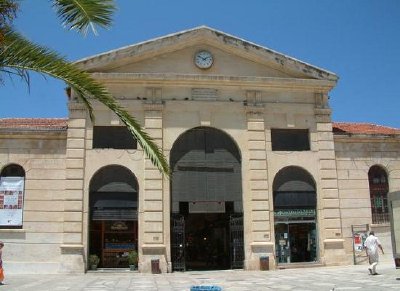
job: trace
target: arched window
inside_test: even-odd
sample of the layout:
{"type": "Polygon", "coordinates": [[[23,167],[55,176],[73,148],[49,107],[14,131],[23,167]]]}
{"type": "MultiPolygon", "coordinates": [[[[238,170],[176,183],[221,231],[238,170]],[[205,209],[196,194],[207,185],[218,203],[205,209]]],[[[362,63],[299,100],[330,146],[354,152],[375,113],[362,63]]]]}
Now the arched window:
{"type": "Polygon", "coordinates": [[[25,173],[24,169],[20,165],[14,164],[10,164],[2,169],[0,176],[0,228],[22,228],[23,220],[24,187],[25,173]]]}
{"type": "Polygon", "coordinates": [[[372,223],[376,224],[385,223],[389,222],[388,215],[388,208],[387,195],[389,188],[388,180],[386,171],[382,167],[375,165],[370,168],[368,173],[371,205],[372,219],[372,223]]]}

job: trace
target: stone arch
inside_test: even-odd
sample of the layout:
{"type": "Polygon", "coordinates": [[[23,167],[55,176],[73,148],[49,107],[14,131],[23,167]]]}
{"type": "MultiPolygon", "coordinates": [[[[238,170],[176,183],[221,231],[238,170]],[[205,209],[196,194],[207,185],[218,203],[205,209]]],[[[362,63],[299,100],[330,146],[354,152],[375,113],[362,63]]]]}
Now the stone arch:
{"type": "Polygon", "coordinates": [[[318,240],[316,222],[317,224],[317,203],[316,184],[314,178],[309,172],[302,168],[297,166],[289,166],[280,170],[276,175],[273,182],[273,196],[275,231],[275,245],[277,252],[277,263],[313,262],[317,260],[318,248],[318,240]]]}
{"type": "Polygon", "coordinates": [[[171,149],[170,161],[172,176],[170,184],[172,225],[171,226],[171,246],[172,266],[173,270],[198,269],[219,269],[242,268],[244,259],[243,238],[243,205],[241,167],[241,154],[239,148],[233,138],[222,130],[211,127],[196,127],[186,131],[177,138],[171,149]],[[234,222],[236,229],[240,230],[234,233],[237,249],[233,251],[231,245],[232,230],[234,222]]]}
{"type": "Polygon", "coordinates": [[[95,254],[100,257],[100,266],[108,268],[128,268],[128,263],[126,254],[130,251],[138,251],[138,198],[139,190],[137,178],[128,168],[118,165],[108,165],[99,169],[92,177],[89,184],[89,254],[95,254]]]}

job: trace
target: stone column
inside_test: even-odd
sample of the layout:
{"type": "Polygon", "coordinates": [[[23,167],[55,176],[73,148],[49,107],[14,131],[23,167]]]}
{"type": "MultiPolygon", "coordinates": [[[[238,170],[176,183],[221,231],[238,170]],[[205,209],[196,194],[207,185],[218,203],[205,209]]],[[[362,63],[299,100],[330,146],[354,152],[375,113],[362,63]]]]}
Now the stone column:
{"type": "Polygon", "coordinates": [[[337,171],[333,137],[331,117],[331,110],[328,108],[316,108],[315,113],[317,124],[317,133],[319,160],[320,184],[318,196],[318,220],[320,227],[321,238],[320,247],[322,247],[321,258],[323,263],[330,265],[346,263],[346,258],[344,246],[344,241],[342,231],[337,171]]]}
{"type": "Polygon", "coordinates": [[[260,267],[259,261],[260,256],[269,255],[271,267],[274,265],[273,257],[273,244],[271,241],[270,214],[268,188],[267,158],[266,153],[266,138],[265,133],[264,110],[263,105],[246,105],[248,146],[248,158],[249,158],[247,179],[248,181],[248,189],[244,188],[244,197],[249,196],[244,200],[251,204],[247,209],[249,214],[244,216],[245,237],[250,237],[252,240],[244,240],[250,243],[250,256],[246,251],[246,269],[253,270],[258,270],[260,267]]]}
{"type": "Polygon", "coordinates": [[[85,272],[83,236],[83,216],[84,170],[85,146],[86,116],[86,110],[82,104],[70,103],[69,108],[70,114],[68,122],[68,127],[66,151],[66,171],[64,205],[63,242],[61,246],[61,254],[60,273],[80,273],[85,272]]]}
{"type": "MultiPolygon", "coordinates": [[[[152,164],[151,160],[145,157],[144,187],[141,192],[140,204],[139,229],[140,233],[139,236],[141,248],[139,263],[139,268],[140,272],[151,272],[151,260],[158,259],[160,264],[160,268],[162,272],[167,272],[167,266],[165,236],[165,230],[163,220],[164,216],[163,197],[163,176],[157,168],[152,164]]],[[[162,149],[163,141],[163,121],[162,117],[163,111],[163,104],[152,101],[148,103],[144,103],[145,118],[144,125],[146,131],[154,140],[157,145],[162,149]]]]}

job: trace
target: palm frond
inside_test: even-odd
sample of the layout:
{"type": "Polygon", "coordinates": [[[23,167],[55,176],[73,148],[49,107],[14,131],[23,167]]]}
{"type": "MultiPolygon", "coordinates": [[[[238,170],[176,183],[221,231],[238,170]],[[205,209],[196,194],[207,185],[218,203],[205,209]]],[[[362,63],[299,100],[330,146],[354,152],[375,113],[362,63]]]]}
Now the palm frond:
{"type": "Polygon", "coordinates": [[[96,26],[107,28],[112,24],[112,16],[116,8],[115,4],[113,0],[53,0],[52,2],[58,16],[61,20],[64,26],[71,30],[77,30],[86,36],[89,28],[97,35],[96,26]]]}
{"type": "Polygon", "coordinates": [[[36,71],[64,81],[73,88],[84,102],[92,117],[92,109],[90,105],[92,100],[97,100],[113,111],[127,127],[144,151],[146,155],[159,170],[163,173],[169,175],[169,169],[168,164],[164,156],[151,137],[142,129],[140,125],[125,109],[121,107],[103,85],[94,80],[87,72],[81,70],[75,65],[67,61],[62,57],[48,48],[35,44],[24,38],[15,31],[9,30],[5,35],[5,40],[4,44],[0,49],[0,68],[5,68],[12,70],[36,71]]]}

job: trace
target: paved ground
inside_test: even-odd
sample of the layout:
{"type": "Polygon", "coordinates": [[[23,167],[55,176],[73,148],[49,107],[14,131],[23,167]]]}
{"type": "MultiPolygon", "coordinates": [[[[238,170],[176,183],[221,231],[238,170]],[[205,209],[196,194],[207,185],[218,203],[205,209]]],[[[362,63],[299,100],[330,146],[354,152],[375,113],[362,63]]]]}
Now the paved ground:
{"type": "Polygon", "coordinates": [[[400,270],[396,270],[391,264],[386,263],[378,265],[378,271],[380,275],[373,276],[369,275],[366,265],[338,267],[324,267],[300,269],[291,269],[272,271],[241,271],[237,270],[175,273],[154,275],[150,274],[142,274],[128,271],[115,273],[107,272],[95,272],[79,275],[10,275],[6,277],[6,285],[0,286],[0,291],[6,290],[15,291],[35,290],[39,291],[52,290],[58,291],[67,290],[101,291],[108,290],[174,290],[179,291],[190,290],[192,286],[204,285],[208,286],[215,285],[219,286],[224,290],[254,291],[259,290],[294,290],[298,291],[309,290],[327,291],[352,290],[371,290],[376,291],[383,290],[387,291],[394,290],[400,290],[400,270]]]}

